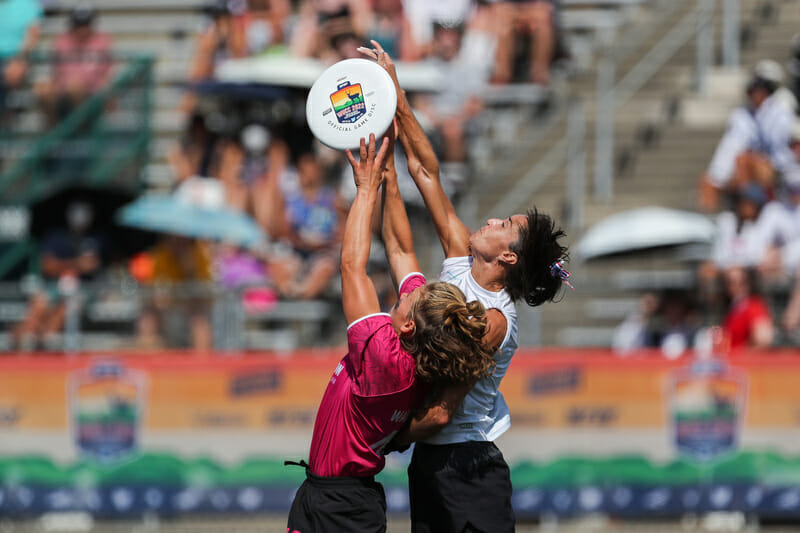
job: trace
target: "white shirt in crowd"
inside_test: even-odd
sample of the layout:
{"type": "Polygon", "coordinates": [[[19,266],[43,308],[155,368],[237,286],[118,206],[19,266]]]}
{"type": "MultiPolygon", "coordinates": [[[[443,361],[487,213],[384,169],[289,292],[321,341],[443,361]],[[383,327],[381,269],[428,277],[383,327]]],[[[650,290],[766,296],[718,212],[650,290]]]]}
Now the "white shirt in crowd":
{"type": "Polygon", "coordinates": [[[798,163],[789,147],[789,141],[795,121],[794,111],[783,98],[773,93],[757,110],[753,111],[741,106],[732,112],[727,129],[717,146],[708,169],[712,184],[719,188],[724,188],[732,178],[737,156],[748,149],[766,154],[776,169],[784,174],[786,180],[796,179],[800,184],[800,172],[797,172],[798,163]]]}

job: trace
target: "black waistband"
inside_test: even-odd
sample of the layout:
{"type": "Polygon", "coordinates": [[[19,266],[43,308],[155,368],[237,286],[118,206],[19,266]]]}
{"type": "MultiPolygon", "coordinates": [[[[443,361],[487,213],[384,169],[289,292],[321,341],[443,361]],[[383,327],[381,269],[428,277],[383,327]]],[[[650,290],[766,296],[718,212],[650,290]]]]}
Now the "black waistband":
{"type": "Polygon", "coordinates": [[[373,476],[319,476],[312,473],[307,468],[306,472],[307,480],[312,484],[326,486],[371,486],[377,484],[373,476]]]}
{"type": "Polygon", "coordinates": [[[433,444],[421,442],[414,443],[416,448],[428,448],[433,450],[438,449],[488,449],[497,448],[493,441],[464,441],[462,442],[443,444],[433,444]]]}

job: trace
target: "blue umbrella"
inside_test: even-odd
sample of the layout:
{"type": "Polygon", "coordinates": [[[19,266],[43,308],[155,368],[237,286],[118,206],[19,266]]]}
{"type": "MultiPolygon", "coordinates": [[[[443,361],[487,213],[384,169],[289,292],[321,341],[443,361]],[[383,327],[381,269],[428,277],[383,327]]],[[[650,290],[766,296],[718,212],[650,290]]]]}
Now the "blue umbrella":
{"type": "Polygon", "coordinates": [[[266,236],[256,222],[246,214],[223,207],[216,208],[197,206],[172,196],[145,196],[121,208],[117,214],[117,219],[121,224],[137,228],[207,240],[214,240],[254,248],[266,242],[266,236]]]}

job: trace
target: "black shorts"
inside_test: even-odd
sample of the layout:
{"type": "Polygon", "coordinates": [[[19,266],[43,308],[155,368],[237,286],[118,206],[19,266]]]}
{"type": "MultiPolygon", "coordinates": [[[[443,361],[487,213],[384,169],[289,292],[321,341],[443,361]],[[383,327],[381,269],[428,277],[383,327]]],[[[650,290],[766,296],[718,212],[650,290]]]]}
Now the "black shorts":
{"type": "Polygon", "coordinates": [[[511,504],[512,488],[509,469],[499,449],[491,442],[465,442],[456,444],[442,445],[416,444],[408,471],[412,529],[414,533],[475,532],[498,533],[515,531],[515,515],[511,504]]]}
{"type": "Polygon", "coordinates": [[[326,477],[316,476],[307,471],[307,478],[298,490],[289,513],[287,528],[287,533],[318,533],[347,532],[382,533],[386,531],[386,502],[383,487],[371,477],[367,478],[349,477],[326,477]]]}

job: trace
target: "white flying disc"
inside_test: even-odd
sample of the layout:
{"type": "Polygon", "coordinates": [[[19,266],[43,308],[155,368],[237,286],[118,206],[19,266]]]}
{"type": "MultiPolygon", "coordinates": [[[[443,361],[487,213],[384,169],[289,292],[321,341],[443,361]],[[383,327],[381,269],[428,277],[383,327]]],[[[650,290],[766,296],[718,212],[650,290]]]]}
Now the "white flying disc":
{"type": "Polygon", "coordinates": [[[327,68],[312,85],[306,102],[306,117],[311,131],[320,142],[336,150],[353,149],[359,148],[361,137],[368,139],[371,132],[378,138],[383,135],[389,127],[395,114],[397,102],[397,95],[393,81],[387,72],[374,62],[364,59],[346,59],[327,68]]]}

